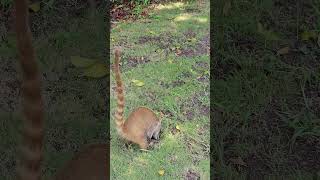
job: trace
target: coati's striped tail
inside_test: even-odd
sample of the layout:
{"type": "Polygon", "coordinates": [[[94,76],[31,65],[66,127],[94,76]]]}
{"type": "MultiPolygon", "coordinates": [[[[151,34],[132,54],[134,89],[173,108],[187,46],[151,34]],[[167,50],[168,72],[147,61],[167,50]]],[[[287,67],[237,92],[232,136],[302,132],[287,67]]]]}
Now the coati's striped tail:
{"type": "Polygon", "coordinates": [[[119,68],[120,60],[120,51],[121,50],[117,49],[115,51],[115,76],[117,88],[116,90],[117,92],[117,108],[115,116],[115,118],[118,130],[122,130],[122,127],[124,123],[123,112],[124,114],[124,103],[125,105],[124,96],[124,89],[120,74],[120,66],[119,68]]]}
{"type": "Polygon", "coordinates": [[[22,73],[22,86],[23,108],[24,127],[22,133],[22,143],[19,149],[20,152],[17,164],[17,178],[21,180],[41,180],[41,164],[43,153],[42,154],[43,138],[43,103],[41,95],[40,75],[38,69],[37,63],[35,59],[35,54],[32,45],[31,34],[29,24],[28,0],[15,0],[16,26],[17,42],[22,73]]]}

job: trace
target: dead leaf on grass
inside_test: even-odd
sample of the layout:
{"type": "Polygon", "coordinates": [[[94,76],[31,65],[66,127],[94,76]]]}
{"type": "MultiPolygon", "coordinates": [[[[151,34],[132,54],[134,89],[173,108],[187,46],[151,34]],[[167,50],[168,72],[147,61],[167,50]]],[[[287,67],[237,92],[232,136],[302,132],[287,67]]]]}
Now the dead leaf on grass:
{"type": "Polygon", "coordinates": [[[38,12],[40,9],[40,2],[35,2],[29,5],[29,9],[30,9],[34,12],[38,12]]]}
{"type": "Polygon", "coordinates": [[[160,169],[158,172],[159,175],[162,176],[166,173],[165,172],[164,169],[160,169]]]}
{"type": "Polygon", "coordinates": [[[289,53],[290,49],[289,47],[286,47],[279,49],[277,52],[278,55],[284,55],[289,53]]]}

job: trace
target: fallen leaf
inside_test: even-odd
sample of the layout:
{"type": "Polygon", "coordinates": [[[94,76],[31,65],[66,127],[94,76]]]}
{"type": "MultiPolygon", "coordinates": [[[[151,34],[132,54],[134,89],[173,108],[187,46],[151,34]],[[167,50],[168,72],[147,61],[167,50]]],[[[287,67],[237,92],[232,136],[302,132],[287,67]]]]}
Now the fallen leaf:
{"type": "Polygon", "coordinates": [[[307,41],[311,39],[316,39],[317,37],[317,35],[315,31],[305,31],[301,33],[301,39],[305,41],[307,41]]]}
{"type": "Polygon", "coordinates": [[[144,82],[143,82],[139,80],[134,80],[136,79],[132,80],[132,81],[134,84],[134,85],[139,87],[144,86],[144,82]]]}
{"type": "Polygon", "coordinates": [[[169,64],[172,64],[174,62],[172,61],[174,60],[170,59],[168,60],[169,64]]]}
{"type": "Polygon", "coordinates": [[[181,130],[179,125],[176,125],[176,129],[180,131],[181,130]]]}
{"type": "Polygon", "coordinates": [[[96,63],[97,61],[98,60],[94,60],[86,58],[85,58],[78,56],[71,56],[71,62],[74,66],[84,68],[84,67],[88,67],[96,63]]]}
{"type": "Polygon", "coordinates": [[[276,54],[281,55],[288,54],[290,50],[290,48],[289,47],[285,47],[280,49],[276,52],[278,53],[276,54]]]}
{"type": "Polygon", "coordinates": [[[40,2],[35,2],[31,4],[30,3],[29,8],[34,12],[38,12],[40,9],[40,2]]]}
{"type": "Polygon", "coordinates": [[[150,34],[155,35],[156,33],[155,32],[150,30],[149,33],[150,34]]]}
{"type": "Polygon", "coordinates": [[[100,78],[106,75],[109,71],[105,64],[101,63],[97,63],[89,67],[84,70],[84,76],[95,78],[100,78]]]}
{"type": "Polygon", "coordinates": [[[163,176],[165,172],[162,168],[161,170],[158,171],[158,174],[161,176],[163,176]]]}
{"type": "Polygon", "coordinates": [[[196,42],[196,38],[190,38],[186,39],[190,42],[194,42],[192,43],[196,42]]]}

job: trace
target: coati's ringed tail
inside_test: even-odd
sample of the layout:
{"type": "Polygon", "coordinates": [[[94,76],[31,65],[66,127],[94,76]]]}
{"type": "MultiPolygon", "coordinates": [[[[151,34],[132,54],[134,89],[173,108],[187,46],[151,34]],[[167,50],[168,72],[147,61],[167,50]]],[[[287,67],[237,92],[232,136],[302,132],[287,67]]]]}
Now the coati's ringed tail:
{"type": "Polygon", "coordinates": [[[117,107],[115,117],[117,127],[121,132],[124,121],[124,115],[123,117],[124,109],[124,103],[125,105],[124,96],[124,89],[123,84],[120,73],[120,66],[119,68],[120,62],[120,49],[116,49],[115,52],[115,76],[117,88],[116,87],[117,95],[117,107]]]}

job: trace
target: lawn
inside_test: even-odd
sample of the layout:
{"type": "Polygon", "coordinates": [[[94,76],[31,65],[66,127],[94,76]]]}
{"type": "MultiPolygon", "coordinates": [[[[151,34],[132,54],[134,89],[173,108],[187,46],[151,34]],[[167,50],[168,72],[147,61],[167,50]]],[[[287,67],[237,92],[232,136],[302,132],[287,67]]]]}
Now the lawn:
{"type": "Polygon", "coordinates": [[[159,142],[148,152],[141,151],[137,145],[128,144],[119,137],[115,129],[114,115],[116,104],[115,81],[112,69],[110,102],[111,108],[110,114],[111,120],[110,124],[111,142],[111,179],[119,180],[130,179],[190,179],[194,178],[209,179],[209,147],[210,124],[209,119],[209,69],[210,65],[209,58],[209,2],[205,1],[201,3],[195,3],[177,2],[153,5],[144,10],[150,15],[133,20],[122,20],[112,23],[111,36],[111,59],[113,64],[113,48],[120,45],[122,49],[122,76],[125,86],[125,117],[135,108],[139,106],[146,106],[154,110],[158,115],[163,114],[162,121],[162,130],[159,142]],[[141,83],[134,83],[136,79],[141,83]]]}
{"type": "Polygon", "coordinates": [[[215,176],[218,179],[314,179],[320,175],[320,94],[319,31],[320,27],[319,18],[319,1],[265,1],[227,1],[214,4],[215,19],[213,21],[216,30],[214,34],[215,54],[213,65],[213,78],[211,90],[212,105],[214,109],[212,113],[213,119],[213,146],[215,176]]]}

